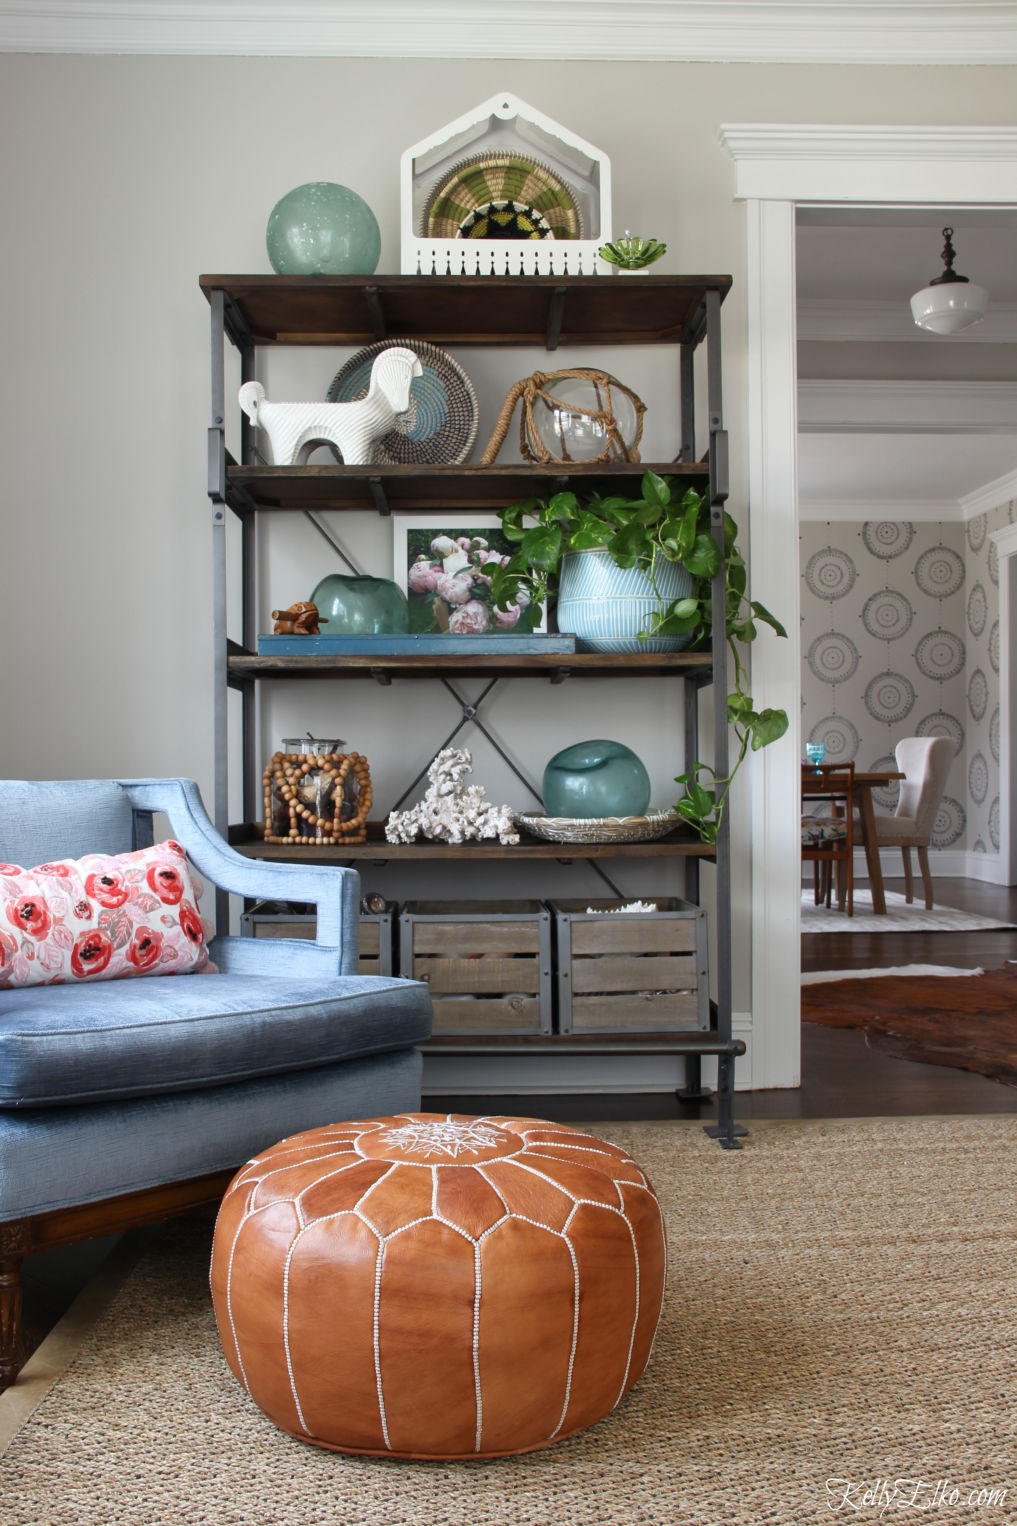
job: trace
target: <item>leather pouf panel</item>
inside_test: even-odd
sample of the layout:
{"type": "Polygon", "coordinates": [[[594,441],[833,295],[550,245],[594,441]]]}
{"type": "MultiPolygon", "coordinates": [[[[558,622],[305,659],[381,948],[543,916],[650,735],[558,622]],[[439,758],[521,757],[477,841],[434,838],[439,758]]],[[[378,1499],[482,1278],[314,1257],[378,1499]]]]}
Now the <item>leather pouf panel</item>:
{"type": "Polygon", "coordinates": [[[651,1184],[623,1150],[577,1130],[535,1119],[405,1113],[316,1129],[288,1138],[247,1163],[230,1185],[217,1219],[211,1271],[212,1294],[224,1353],[236,1377],[271,1421],[303,1440],[336,1450],[417,1458],[491,1457],[542,1448],[606,1416],[639,1377],[649,1357],[663,1296],[666,1254],[662,1216],[651,1184]]]}

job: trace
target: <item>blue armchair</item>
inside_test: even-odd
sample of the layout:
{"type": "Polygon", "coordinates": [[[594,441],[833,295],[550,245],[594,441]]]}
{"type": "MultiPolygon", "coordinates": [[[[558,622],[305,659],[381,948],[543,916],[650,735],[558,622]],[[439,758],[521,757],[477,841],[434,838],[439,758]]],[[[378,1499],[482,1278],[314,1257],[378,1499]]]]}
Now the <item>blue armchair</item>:
{"type": "Polygon", "coordinates": [[[0,989],[0,1387],[13,1381],[20,1365],[21,1260],[28,1254],[170,1216],[218,1199],[236,1168],[258,1150],[291,1133],[335,1121],[420,1108],[420,1044],[430,1033],[431,1009],[427,985],[410,980],[358,974],[359,879],[354,870],[256,861],[235,853],[216,832],[190,779],[149,780],[0,781],[0,860],[25,867],[95,853],[117,854],[152,845],[154,812],[164,813],[194,867],[211,884],[238,895],[313,903],[317,908],[316,941],[216,937],[209,948],[219,975],[174,975],[0,989]]]}

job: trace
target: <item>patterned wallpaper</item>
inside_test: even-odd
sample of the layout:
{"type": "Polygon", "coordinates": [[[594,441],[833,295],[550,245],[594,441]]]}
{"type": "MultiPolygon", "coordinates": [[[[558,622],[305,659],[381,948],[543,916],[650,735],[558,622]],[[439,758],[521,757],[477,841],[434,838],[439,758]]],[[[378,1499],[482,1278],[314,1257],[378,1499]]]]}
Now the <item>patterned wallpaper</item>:
{"type": "MultiPolygon", "coordinates": [[[[803,522],[801,529],[803,686],[803,737],[824,742],[828,760],[854,760],[863,768],[893,767],[893,747],[902,736],[950,735],[955,745],[955,759],[932,834],[935,847],[995,853],[999,845],[998,557],[989,533],[1015,520],[1017,500],[980,515],[968,522],[803,522]]],[[[873,794],[877,808],[892,812],[897,800],[897,785],[873,794]]]]}

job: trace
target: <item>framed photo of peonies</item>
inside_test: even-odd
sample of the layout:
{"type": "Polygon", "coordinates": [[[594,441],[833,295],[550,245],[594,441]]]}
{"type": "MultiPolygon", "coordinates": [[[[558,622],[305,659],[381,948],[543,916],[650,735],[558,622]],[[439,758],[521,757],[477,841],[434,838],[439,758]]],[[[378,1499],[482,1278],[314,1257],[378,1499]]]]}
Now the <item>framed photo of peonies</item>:
{"type": "Polygon", "coordinates": [[[421,515],[393,515],[394,580],[408,596],[409,634],[471,636],[523,635],[546,632],[546,609],[521,603],[503,611],[496,608],[491,599],[489,578],[481,569],[496,557],[507,557],[513,548],[502,532],[499,516],[467,512],[453,512],[432,519],[421,515]]]}

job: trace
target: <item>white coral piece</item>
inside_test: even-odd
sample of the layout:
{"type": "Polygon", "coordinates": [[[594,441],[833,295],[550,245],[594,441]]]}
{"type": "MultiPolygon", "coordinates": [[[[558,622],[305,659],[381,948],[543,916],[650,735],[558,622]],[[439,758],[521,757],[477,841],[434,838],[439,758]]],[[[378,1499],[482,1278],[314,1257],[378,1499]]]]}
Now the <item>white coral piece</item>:
{"type": "Polygon", "coordinates": [[[414,841],[419,833],[427,838],[456,844],[471,840],[482,840],[496,837],[505,845],[519,844],[519,835],[514,829],[514,811],[509,805],[496,806],[488,802],[484,787],[464,784],[465,776],[472,772],[472,755],[467,749],[445,748],[433,760],[428,770],[429,787],[421,800],[407,811],[390,813],[384,827],[387,840],[394,843],[414,841]]]}
{"type": "Polygon", "coordinates": [[[607,915],[655,913],[658,909],[657,904],[643,901],[634,901],[625,905],[611,908],[599,908],[591,906],[587,906],[587,914],[607,915]]]}

